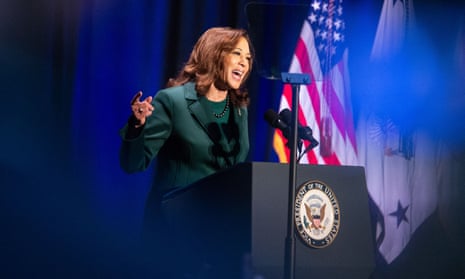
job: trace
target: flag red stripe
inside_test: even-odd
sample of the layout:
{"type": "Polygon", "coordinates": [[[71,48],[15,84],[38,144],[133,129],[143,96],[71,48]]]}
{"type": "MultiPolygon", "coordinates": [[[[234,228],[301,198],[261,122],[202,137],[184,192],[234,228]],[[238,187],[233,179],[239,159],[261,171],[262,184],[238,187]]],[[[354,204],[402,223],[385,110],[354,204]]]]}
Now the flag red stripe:
{"type": "MultiPolygon", "coordinates": [[[[317,120],[321,120],[321,116],[320,95],[315,82],[313,70],[311,66],[305,42],[301,37],[297,43],[296,52],[296,56],[300,63],[302,72],[309,74],[313,82],[309,85],[307,87],[311,101],[312,107],[315,114],[316,124],[321,131],[321,123],[317,120]]],[[[331,108],[331,113],[341,134],[344,134],[344,124],[343,126],[344,116],[340,114],[343,110],[341,105],[337,97],[334,92],[331,81],[329,83],[330,95],[333,98],[330,102],[331,105],[336,104],[337,107],[331,108]],[[334,113],[335,110],[340,113],[334,113]]],[[[323,158],[325,164],[340,165],[340,161],[336,153],[333,152],[331,156],[323,158]]],[[[299,120],[303,125],[308,126],[305,116],[302,111],[306,109],[301,107],[299,115],[299,120]]],[[[311,163],[317,163],[316,155],[312,151],[307,154],[308,161],[311,163]]],[[[328,82],[327,80],[323,82],[328,82]]]]}
{"type": "Polygon", "coordinates": [[[325,97],[326,101],[329,106],[330,113],[341,135],[345,135],[346,133],[344,123],[344,108],[339,99],[336,93],[331,80],[331,75],[325,76],[323,88],[327,88],[323,95],[325,97]]]}
{"type": "MultiPolygon", "coordinates": [[[[347,130],[347,134],[351,144],[356,154],[357,152],[356,137],[354,124],[353,121],[353,115],[350,97],[350,94],[346,91],[344,95],[345,109],[345,125],[347,130]]],[[[345,64],[346,63],[338,63],[339,71],[344,74],[346,73],[345,64]]]]}
{"type": "MultiPolygon", "coordinates": [[[[301,66],[301,71],[309,75],[312,81],[307,87],[311,101],[313,111],[315,115],[315,119],[320,119],[321,112],[320,109],[320,98],[316,84],[312,67],[311,69],[310,59],[307,50],[305,42],[302,38],[299,38],[296,48],[296,56],[301,66]]],[[[306,120],[303,124],[307,125],[306,120]]],[[[319,125],[319,123],[316,124],[319,125]]]]}

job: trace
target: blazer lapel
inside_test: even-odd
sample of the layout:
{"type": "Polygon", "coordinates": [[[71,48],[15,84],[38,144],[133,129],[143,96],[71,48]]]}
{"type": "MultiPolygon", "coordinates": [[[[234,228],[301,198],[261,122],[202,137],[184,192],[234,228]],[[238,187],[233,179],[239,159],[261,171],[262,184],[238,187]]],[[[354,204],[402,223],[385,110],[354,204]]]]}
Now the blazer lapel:
{"type": "Polygon", "coordinates": [[[212,119],[207,114],[195,89],[195,83],[187,83],[185,87],[185,96],[188,106],[188,108],[191,114],[198,122],[204,131],[211,137],[208,128],[208,123],[212,123],[212,119]]]}
{"type": "Polygon", "coordinates": [[[239,139],[238,139],[241,146],[244,146],[249,144],[248,139],[248,113],[246,108],[241,108],[237,107],[233,109],[234,113],[234,120],[238,130],[239,130],[239,139]]]}
{"type": "MultiPolygon", "coordinates": [[[[229,152],[231,151],[231,147],[228,143],[228,141],[225,137],[221,137],[221,132],[217,129],[213,129],[212,123],[216,123],[213,114],[208,114],[207,111],[208,105],[205,98],[198,96],[196,92],[194,82],[186,84],[185,96],[188,106],[188,108],[191,114],[196,120],[200,125],[205,132],[215,144],[219,144],[224,151],[229,152]]],[[[246,110],[239,108],[233,108],[230,112],[234,114],[234,121],[239,131],[243,131],[246,127],[245,121],[247,121],[246,110]]],[[[246,144],[244,137],[247,137],[247,133],[241,132],[238,140],[240,145],[246,144]]]]}

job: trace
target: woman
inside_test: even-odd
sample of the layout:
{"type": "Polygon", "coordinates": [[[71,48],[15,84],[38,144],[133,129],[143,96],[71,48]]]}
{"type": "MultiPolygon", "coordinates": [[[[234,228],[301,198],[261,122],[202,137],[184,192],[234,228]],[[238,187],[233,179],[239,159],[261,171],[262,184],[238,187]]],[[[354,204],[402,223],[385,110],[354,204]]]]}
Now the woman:
{"type": "Polygon", "coordinates": [[[167,88],[160,91],[153,97],[148,97],[141,101],[142,92],[138,92],[131,102],[132,114],[126,126],[121,130],[122,142],[120,157],[121,167],[128,173],[145,170],[156,156],[157,161],[153,186],[147,202],[145,218],[146,232],[155,231],[161,227],[156,221],[161,210],[159,206],[164,194],[186,186],[202,178],[246,160],[249,148],[247,106],[250,98],[243,86],[251,71],[253,52],[249,37],[244,30],[238,29],[215,27],[204,32],[196,43],[188,60],[176,78],[169,80],[167,88]]]}
{"type": "Polygon", "coordinates": [[[245,31],[231,28],[211,28],[202,35],[195,45],[189,59],[177,77],[168,82],[168,88],[158,92],[154,98],[148,97],[141,102],[142,91],[136,94],[131,103],[132,115],[127,124],[121,131],[123,141],[121,149],[120,160],[122,168],[129,173],[146,169],[152,160],[157,156],[156,183],[157,191],[164,193],[175,188],[183,187],[201,178],[245,160],[249,149],[247,115],[248,95],[243,86],[252,68],[252,54],[250,41],[245,31]]]}

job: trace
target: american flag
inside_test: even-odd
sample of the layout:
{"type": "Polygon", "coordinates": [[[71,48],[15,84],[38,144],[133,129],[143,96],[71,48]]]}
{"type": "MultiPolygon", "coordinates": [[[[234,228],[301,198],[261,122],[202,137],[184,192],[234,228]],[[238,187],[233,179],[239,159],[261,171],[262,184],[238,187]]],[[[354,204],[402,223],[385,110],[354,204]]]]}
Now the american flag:
{"type": "MultiPolygon", "coordinates": [[[[301,31],[294,53],[289,70],[290,73],[307,73],[311,78],[311,83],[300,88],[298,121],[304,126],[309,126],[313,131],[314,136],[321,144],[301,157],[300,163],[324,164],[333,165],[357,165],[357,152],[349,87],[349,78],[347,66],[347,53],[344,34],[345,28],[344,13],[342,0],[313,0],[310,5],[308,16],[304,22],[301,31]]],[[[280,131],[276,131],[273,140],[273,146],[281,162],[289,162],[289,149],[285,147],[287,141],[280,131]]],[[[280,111],[292,107],[292,89],[290,85],[285,85],[283,91],[280,103],[280,111]]],[[[309,143],[304,143],[306,148],[309,143]]]]}

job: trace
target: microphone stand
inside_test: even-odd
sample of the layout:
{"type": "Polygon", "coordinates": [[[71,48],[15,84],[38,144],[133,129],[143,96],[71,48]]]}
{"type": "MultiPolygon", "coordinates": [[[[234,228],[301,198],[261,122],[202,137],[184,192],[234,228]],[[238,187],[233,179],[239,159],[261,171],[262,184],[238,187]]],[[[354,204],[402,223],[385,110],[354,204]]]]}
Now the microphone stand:
{"type": "Polygon", "coordinates": [[[308,74],[292,73],[281,73],[281,78],[283,83],[290,84],[292,87],[292,123],[291,132],[289,136],[290,149],[289,172],[288,212],[287,223],[287,232],[285,241],[284,266],[284,279],[295,279],[295,238],[294,215],[294,206],[295,198],[296,178],[297,174],[296,167],[297,162],[296,157],[298,137],[298,119],[299,97],[300,87],[301,85],[310,83],[310,78],[308,74]]]}

